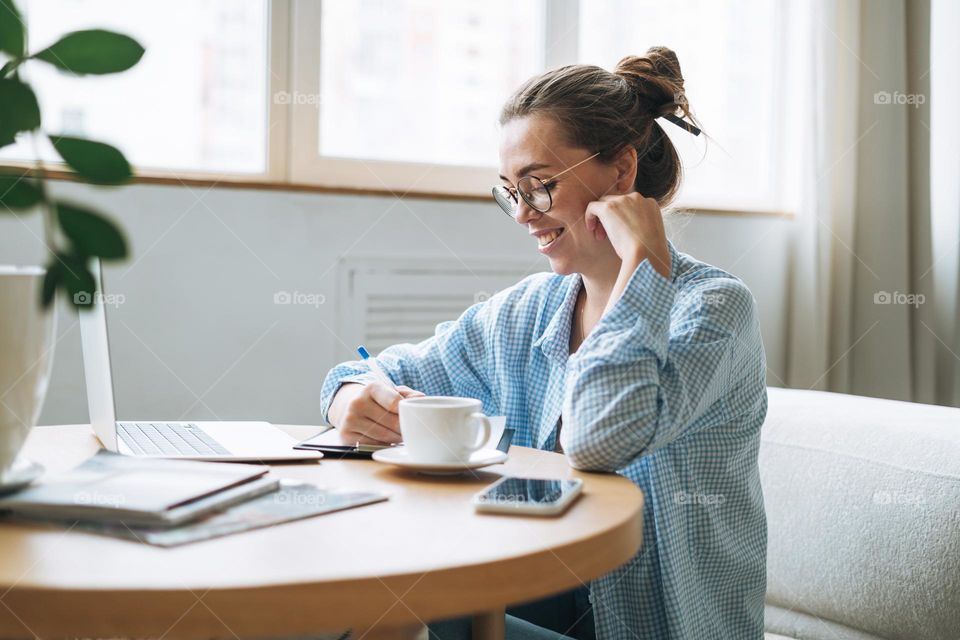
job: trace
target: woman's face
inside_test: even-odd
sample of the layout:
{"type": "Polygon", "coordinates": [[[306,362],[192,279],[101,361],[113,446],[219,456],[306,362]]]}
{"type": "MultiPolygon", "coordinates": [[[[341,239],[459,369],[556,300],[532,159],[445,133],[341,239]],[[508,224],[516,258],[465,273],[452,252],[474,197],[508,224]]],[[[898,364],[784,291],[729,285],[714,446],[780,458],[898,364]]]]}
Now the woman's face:
{"type": "MultiPolygon", "coordinates": [[[[553,271],[563,275],[583,271],[590,266],[607,262],[613,250],[608,239],[599,240],[585,227],[584,214],[588,204],[606,194],[624,193],[621,172],[615,164],[607,164],[595,158],[559,176],[550,188],[553,205],[547,213],[536,212],[520,198],[515,221],[527,229],[537,250],[548,257],[553,271]]],[[[550,185],[549,179],[592,155],[591,151],[567,146],[557,121],[541,114],[512,119],[502,127],[500,150],[500,178],[503,185],[514,189],[521,178],[528,175],[536,177],[550,185]]]]}

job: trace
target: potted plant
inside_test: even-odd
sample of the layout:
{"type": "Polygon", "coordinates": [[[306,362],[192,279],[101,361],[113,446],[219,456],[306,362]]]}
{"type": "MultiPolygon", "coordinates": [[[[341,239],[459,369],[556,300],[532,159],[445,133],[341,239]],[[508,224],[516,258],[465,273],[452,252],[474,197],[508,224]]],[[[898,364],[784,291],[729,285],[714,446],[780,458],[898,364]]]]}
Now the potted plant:
{"type": "MultiPolygon", "coordinates": [[[[127,256],[127,243],[121,230],[107,217],[84,205],[54,197],[47,188],[45,169],[38,157],[31,166],[0,166],[0,215],[18,216],[43,215],[44,243],[50,257],[45,266],[16,267],[0,265],[0,488],[13,472],[13,462],[38,417],[47,386],[52,360],[55,327],[54,302],[58,290],[65,293],[70,304],[81,310],[93,302],[98,289],[90,270],[90,259],[119,260],[127,256]]],[[[32,53],[28,51],[26,26],[13,0],[0,0],[0,121],[0,149],[24,137],[47,138],[64,162],[84,181],[100,185],[120,185],[132,179],[131,167],[120,150],[104,143],[44,130],[40,105],[24,71],[34,64],[51,64],[62,72],[78,76],[119,73],[136,65],[145,50],[129,36],[99,29],[70,32],[50,45],[32,53]]]]}

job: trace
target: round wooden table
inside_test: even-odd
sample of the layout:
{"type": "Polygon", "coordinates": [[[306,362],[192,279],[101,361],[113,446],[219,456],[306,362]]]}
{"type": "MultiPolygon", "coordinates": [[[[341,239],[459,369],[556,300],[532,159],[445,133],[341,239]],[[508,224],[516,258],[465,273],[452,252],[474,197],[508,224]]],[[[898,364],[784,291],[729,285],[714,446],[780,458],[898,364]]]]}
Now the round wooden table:
{"type": "MultiPolygon", "coordinates": [[[[414,637],[427,621],[473,614],[475,638],[501,638],[505,606],[575,588],[618,567],[640,550],[642,494],[633,483],[615,474],[580,473],[570,468],[561,454],[512,446],[508,462],[454,478],[421,475],[371,461],[338,460],[274,465],[274,474],[305,480],[330,489],[383,491],[391,494],[390,501],[169,549],[85,533],[10,523],[0,524],[0,637],[141,637],[188,638],[293,636],[353,628],[364,639],[414,637]],[[538,518],[475,514],[469,497],[503,475],[551,478],[582,477],[584,494],[562,518],[538,518]]],[[[23,454],[52,471],[69,468],[97,452],[98,442],[87,425],[34,428],[23,454]]],[[[281,427],[299,439],[311,436],[317,427],[281,427]]]]}

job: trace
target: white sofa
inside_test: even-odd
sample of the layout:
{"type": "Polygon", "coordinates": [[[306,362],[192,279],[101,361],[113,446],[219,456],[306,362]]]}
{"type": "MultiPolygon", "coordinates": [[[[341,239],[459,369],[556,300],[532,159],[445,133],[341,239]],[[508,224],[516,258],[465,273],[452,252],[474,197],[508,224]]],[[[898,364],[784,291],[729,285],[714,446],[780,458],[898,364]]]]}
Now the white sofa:
{"type": "Polygon", "coordinates": [[[770,388],[769,412],[761,434],[760,468],[768,521],[768,581],[765,622],[768,639],[792,638],[818,640],[960,640],[960,409],[950,408],[822,392],[770,388]]]}

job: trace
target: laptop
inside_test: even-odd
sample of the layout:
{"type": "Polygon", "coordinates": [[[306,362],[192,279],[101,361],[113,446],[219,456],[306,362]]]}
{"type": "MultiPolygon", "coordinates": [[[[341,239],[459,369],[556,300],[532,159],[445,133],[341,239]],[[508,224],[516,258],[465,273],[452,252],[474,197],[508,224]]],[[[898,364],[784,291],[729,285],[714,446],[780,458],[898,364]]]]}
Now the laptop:
{"type": "MultiPolygon", "coordinates": [[[[94,433],[107,450],[133,456],[224,461],[267,461],[317,459],[323,457],[321,452],[292,449],[298,441],[270,423],[250,421],[230,422],[157,421],[147,420],[117,421],[112,376],[106,312],[100,296],[94,296],[92,305],[79,313],[83,361],[90,420],[94,433]]],[[[91,269],[100,291],[104,292],[100,261],[94,260],[91,269]]]]}

